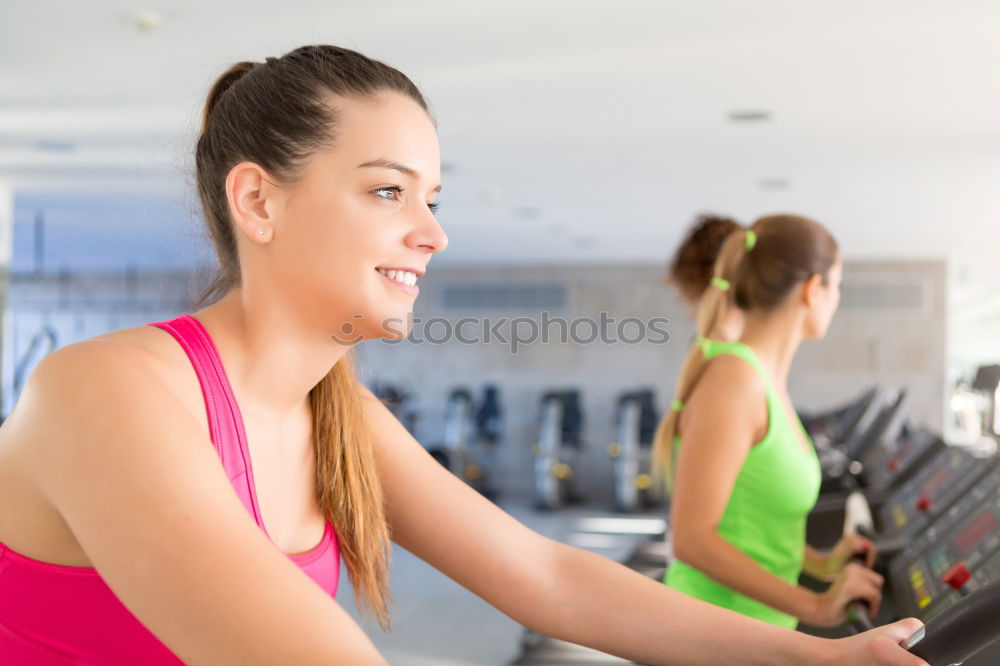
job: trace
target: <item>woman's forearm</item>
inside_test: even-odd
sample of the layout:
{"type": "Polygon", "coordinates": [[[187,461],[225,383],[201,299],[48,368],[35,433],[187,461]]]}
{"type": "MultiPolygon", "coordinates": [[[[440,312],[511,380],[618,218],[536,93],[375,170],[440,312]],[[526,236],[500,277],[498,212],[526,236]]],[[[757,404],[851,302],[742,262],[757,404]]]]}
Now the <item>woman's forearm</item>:
{"type": "Polygon", "coordinates": [[[678,548],[675,539],[675,554],[689,565],[694,567],[720,584],[738,593],[807,622],[813,619],[818,609],[819,597],[816,593],[796,584],[792,584],[763,569],[753,558],[741,551],[715,532],[699,535],[697,542],[691,538],[686,539],[683,550],[678,548]]]}
{"type": "Polygon", "coordinates": [[[531,628],[553,637],[584,645],[642,663],[655,664],[716,665],[721,663],[760,664],[824,664],[829,658],[830,642],[778,627],[699,601],[605,558],[577,548],[559,545],[557,579],[552,586],[552,599],[547,599],[541,621],[531,628]]]}
{"type": "Polygon", "coordinates": [[[827,554],[814,548],[806,543],[804,552],[803,567],[803,572],[818,581],[827,581],[831,575],[828,569],[828,561],[827,554]]]}

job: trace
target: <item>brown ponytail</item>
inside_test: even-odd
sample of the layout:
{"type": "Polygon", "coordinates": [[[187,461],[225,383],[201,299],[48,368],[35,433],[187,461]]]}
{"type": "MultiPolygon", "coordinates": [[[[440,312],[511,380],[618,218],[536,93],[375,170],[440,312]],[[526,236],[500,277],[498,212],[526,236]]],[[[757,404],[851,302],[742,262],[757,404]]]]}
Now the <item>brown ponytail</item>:
{"type": "MultiPolygon", "coordinates": [[[[706,364],[700,343],[716,326],[723,303],[731,303],[742,310],[768,312],[780,305],[797,285],[817,274],[822,276],[825,284],[830,268],[836,263],[839,253],[835,239],[821,224],[807,218],[790,215],[775,215],[760,219],[748,229],[731,233],[725,240],[714,265],[713,276],[728,283],[728,289],[724,290],[710,283],[701,296],[697,314],[697,340],[685,357],[676,386],[674,404],[681,406],[688,400],[706,364]]],[[[671,486],[674,443],[681,410],[672,409],[661,421],[654,436],[654,473],[671,486]]]]}
{"type": "Polygon", "coordinates": [[[685,300],[692,305],[697,304],[707,288],[714,273],[714,267],[725,239],[734,232],[742,229],[742,225],[730,218],[708,214],[704,214],[697,217],[671,259],[668,266],[667,283],[676,286],[685,300]]]}
{"type": "MultiPolygon", "coordinates": [[[[333,146],[337,128],[334,104],[337,97],[371,97],[387,91],[403,94],[428,109],[418,88],[401,72],[354,51],[327,45],[301,47],[278,58],[269,58],[263,63],[240,62],[230,68],[213,84],[206,101],[201,132],[195,152],[197,184],[207,228],[221,267],[218,275],[199,301],[203,303],[219,297],[240,284],[240,269],[225,184],[229,170],[241,161],[253,161],[282,183],[295,183],[312,153],[333,146]]],[[[310,392],[316,466],[316,490],[321,510],[335,527],[341,552],[361,609],[374,614],[383,629],[390,628],[388,575],[390,538],[371,434],[364,419],[358,383],[351,355],[345,355],[310,392]]]]}

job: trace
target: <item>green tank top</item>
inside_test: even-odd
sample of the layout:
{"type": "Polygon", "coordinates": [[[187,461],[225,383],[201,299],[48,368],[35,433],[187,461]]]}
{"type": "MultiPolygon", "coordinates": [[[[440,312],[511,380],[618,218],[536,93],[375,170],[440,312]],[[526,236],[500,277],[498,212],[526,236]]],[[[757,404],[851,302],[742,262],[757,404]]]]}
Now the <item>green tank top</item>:
{"type": "MultiPolygon", "coordinates": [[[[750,449],[733,486],[729,500],[717,528],[717,533],[737,548],[751,557],[765,570],[792,584],[797,584],[804,558],[806,517],[816,502],[821,482],[821,472],[816,454],[811,445],[806,451],[796,433],[801,432],[807,443],[812,444],[796,414],[787,415],[770,379],[752,350],[744,344],[702,340],[706,361],[722,354],[730,354],[745,360],[758,372],[765,386],[769,426],[764,438],[750,449]]],[[[728,589],[690,565],[675,559],[665,573],[663,583],[704,601],[780,626],[795,628],[798,622],[796,618],[728,589]]],[[[679,437],[674,444],[675,452],[681,443],[679,437]]]]}

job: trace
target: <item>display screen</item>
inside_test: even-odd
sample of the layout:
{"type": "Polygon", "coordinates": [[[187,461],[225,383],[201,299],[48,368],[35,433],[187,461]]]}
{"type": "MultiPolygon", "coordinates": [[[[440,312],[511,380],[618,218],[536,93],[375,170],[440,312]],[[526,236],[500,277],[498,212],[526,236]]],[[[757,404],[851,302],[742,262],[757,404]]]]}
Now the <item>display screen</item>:
{"type": "Polygon", "coordinates": [[[964,529],[958,534],[955,540],[955,544],[962,552],[966,551],[980,541],[984,536],[997,527],[1000,523],[991,511],[984,511],[964,529]]]}
{"type": "Polygon", "coordinates": [[[949,467],[942,467],[932,478],[927,481],[923,487],[923,494],[929,496],[933,495],[935,491],[951,477],[953,469],[949,467]]]}

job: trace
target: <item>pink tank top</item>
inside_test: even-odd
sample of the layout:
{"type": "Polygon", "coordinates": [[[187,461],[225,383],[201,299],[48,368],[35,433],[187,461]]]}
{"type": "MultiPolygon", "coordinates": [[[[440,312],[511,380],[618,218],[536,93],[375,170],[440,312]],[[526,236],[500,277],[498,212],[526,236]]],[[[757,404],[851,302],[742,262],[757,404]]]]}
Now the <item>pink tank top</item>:
{"type": "MultiPolygon", "coordinates": [[[[62,566],[34,560],[14,552],[0,542],[0,665],[50,666],[174,665],[183,663],[122,604],[93,568],[62,566]]],[[[206,330],[195,318],[185,315],[167,322],[152,324],[170,333],[184,348],[198,376],[206,406],[211,439],[235,491],[260,528],[266,533],[259,509],[242,418],[216,348],[206,330]]],[[[339,549],[332,525],[328,521],[321,542],[309,552],[288,557],[332,597],[336,594],[339,577],[339,549]]]]}

